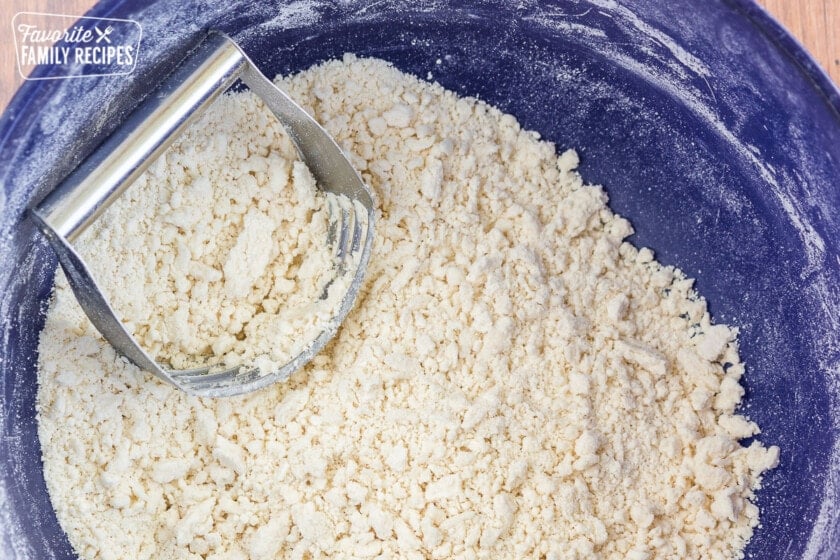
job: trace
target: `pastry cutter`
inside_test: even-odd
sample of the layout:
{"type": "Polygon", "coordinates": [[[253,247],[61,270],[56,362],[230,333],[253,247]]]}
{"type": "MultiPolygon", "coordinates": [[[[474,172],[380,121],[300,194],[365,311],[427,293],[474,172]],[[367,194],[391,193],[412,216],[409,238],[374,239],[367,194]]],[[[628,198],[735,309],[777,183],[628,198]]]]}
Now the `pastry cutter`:
{"type": "Polygon", "coordinates": [[[316,121],[264,76],[237,44],[222,32],[211,31],[169,76],[127,119],[123,124],[30,213],[56,253],[77,300],[96,328],[115,349],[133,363],[192,395],[214,397],[237,395],[255,390],[286,378],[313,358],[335,334],[350,310],[359,291],[370,256],[374,225],[374,202],[370,191],[336,143],[316,121]],[[287,130],[301,157],[312,173],[320,190],[325,193],[330,211],[329,244],[335,254],[334,281],[344,291],[336,313],[314,339],[304,344],[303,349],[275,371],[262,371],[259,367],[247,364],[221,369],[209,366],[185,370],[173,369],[158,362],[143,349],[117,316],[80,255],[74,250],[73,243],[136,178],[221,94],[239,80],[260,97],[287,130]]]}

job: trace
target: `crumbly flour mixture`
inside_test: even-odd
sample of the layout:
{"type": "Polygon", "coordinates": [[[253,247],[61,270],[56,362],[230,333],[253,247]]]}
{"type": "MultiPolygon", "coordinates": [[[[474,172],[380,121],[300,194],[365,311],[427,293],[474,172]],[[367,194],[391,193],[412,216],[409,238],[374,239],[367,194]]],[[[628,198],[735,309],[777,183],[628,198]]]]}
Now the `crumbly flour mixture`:
{"type": "Polygon", "coordinates": [[[332,247],[327,243],[330,217],[325,197],[318,194],[314,179],[282,132],[283,128],[254,96],[223,96],[208,115],[188,130],[83,236],[84,251],[114,309],[149,354],[180,369],[212,364],[229,367],[260,362],[269,370],[281,366],[315,338],[335,312],[343,292],[332,284],[329,297],[319,299],[334,274],[332,247]]]}
{"type": "MultiPolygon", "coordinates": [[[[282,85],[339,140],[376,194],[381,213],[365,288],[337,337],[312,363],[291,379],[251,395],[217,400],[191,398],[127,364],[96,334],[60,276],[41,341],[38,406],[46,481],[60,522],[81,558],[121,559],[422,558],[667,559],[738,558],[759,519],[752,497],[763,471],[776,465],[779,449],[737,443],[759,427],[733,411],[743,395],[734,329],[710,323],[705,302],[681,273],[624,241],[632,226],[608,210],[603,189],[582,183],[574,151],[560,155],[508,115],[399,72],[384,62],[346,57],[285,80],[282,85]]],[[[245,93],[226,96],[125,196],[137,219],[106,221],[79,245],[111,292],[120,294],[136,331],[173,358],[190,351],[241,355],[250,344],[272,345],[276,332],[253,325],[274,306],[291,306],[316,283],[301,249],[325,222],[311,179],[260,104],[245,93]]]]}

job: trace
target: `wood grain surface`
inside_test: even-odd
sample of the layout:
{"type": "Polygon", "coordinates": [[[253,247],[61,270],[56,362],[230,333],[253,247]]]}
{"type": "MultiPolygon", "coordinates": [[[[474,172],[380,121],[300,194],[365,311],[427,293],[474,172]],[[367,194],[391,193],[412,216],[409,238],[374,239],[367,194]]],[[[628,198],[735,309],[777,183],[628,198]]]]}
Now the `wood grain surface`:
{"type": "MultiPolygon", "coordinates": [[[[840,0],[757,0],[779,21],[808,49],[820,64],[830,75],[836,84],[840,84],[840,0]]],[[[23,80],[18,73],[15,61],[15,51],[11,26],[12,17],[19,11],[42,12],[75,15],[82,15],[96,3],[92,0],[1,0],[0,5],[0,108],[4,109],[23,80]]]]}

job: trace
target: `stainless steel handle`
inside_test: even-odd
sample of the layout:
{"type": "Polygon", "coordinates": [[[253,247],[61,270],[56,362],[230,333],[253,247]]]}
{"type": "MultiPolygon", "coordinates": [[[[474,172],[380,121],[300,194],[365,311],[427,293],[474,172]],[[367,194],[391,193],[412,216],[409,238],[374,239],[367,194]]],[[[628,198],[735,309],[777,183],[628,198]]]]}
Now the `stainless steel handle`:
{"type": "Polygon", "coordinates": [[[247,60],[236,44],[220,33],[211,32],[205,39],[150,97],[146,99],[110,137],[98,147],[90,157],[72,173],[33,210],[41,222],[52,228],[54,233],[72,242],[136,179],[163,153],[188,125],[195,121],[212,101],[233,84],[240,76],[247,60]]]}

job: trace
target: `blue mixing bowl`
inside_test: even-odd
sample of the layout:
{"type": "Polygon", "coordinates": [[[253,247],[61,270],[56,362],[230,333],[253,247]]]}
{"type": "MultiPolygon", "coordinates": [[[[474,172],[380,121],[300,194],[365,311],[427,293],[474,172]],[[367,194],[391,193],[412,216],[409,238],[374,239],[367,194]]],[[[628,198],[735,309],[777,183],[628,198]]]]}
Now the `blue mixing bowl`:
{"type": "Polygon", "coordinates": [[[740,327],[742,355],[748,365],[743,410],[762,427],[761,441],[781,447],[780,467],[768,473],[758,497],[763,522],[747,549],[749,559],[840,558],[840,133],[840,94],[798,45],[750,0],[573,0],[552,2],[489,0],[467,4],[417,0],[386,0],[378,2],[309,0],[289,2],[162,0],[156,2],[118,1],[100,3],[90,15],[135,19],[144,27],[138,65],[131,76],[26,82],[0,121],[0,320],[3,326],[0,341],[0,552],[5,557],[28,559],[75,557],[50,505],[42,473],[35,415],[37,338],[56,263],[50,251],[24,214],[110,132],[208,27],[221,28],[240,40],[266,74],[287,73],[348,52],[384,58],[403,70],[435,80],[458,93],[477,96],[511,114],[562,148],[579,148],[584,180],[605,185],[613,208],[635,224],[634,243],[652,247],[662,262],[677,265],[697,280],[697,289],[709,299],[715,320],[740,327]]]}

